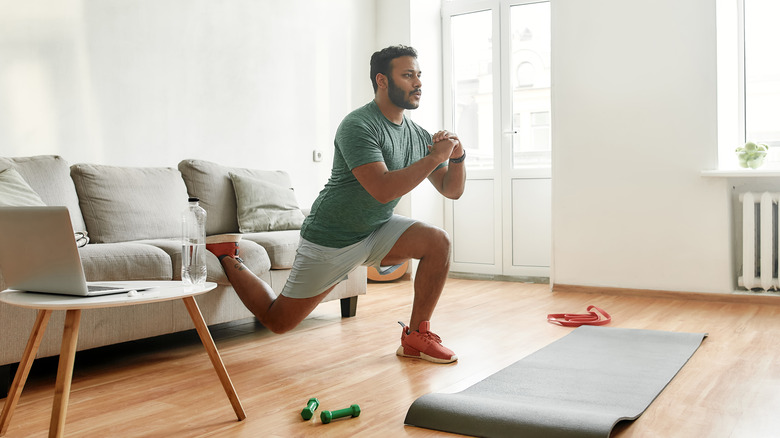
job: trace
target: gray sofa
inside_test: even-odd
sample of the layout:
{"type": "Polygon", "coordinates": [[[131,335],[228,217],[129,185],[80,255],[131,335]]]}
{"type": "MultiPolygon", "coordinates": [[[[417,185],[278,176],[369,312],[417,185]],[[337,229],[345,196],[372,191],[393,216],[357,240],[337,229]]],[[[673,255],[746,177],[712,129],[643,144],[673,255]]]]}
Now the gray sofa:
{"type": "MultiPolygon", "coordinates": [[[[246,266],[266,281],[278,294],[286,282],[298,243],[300,221],[304,215],[296,206],[289,176],[284,172],[225,167],[215,163],[199,160],[184,160],[176,167],[122,167],[92,164],[69,164],[60,156],[35,156],[31,157],[0,158],[0,198],[3,184],[18,185],[12,203],[32,205],[64,205],[69,209],[74,232],[87,231],[91,242],[79,249],[87,280],[180,280],[181,252],[181,211],[185,208],[188,196],[197,196],[207,213],[207,235],[242,232],[241,251],[246,266]]],[[[127,307],[92,310],[83,312],[78,347],[82,350],[191,329],[192,323],[183,305],[177,301],[127,307]]],[[[35,318],[35,311],[0,303],[0,398],[5,395],[13,367],[20,359],[35,318]]],[[[215,291],[196,297],[207,324],[224,323],[252,316],[235,294],[216,257],[207,253],[207,280],[219,284],[215,291]]],[[[331,292],[325,300],[340,299],[342,316],[353,316],[356,310],[357,296],[366,292],[366,271],[364,267],[355,270],[331,292]]],[[[39,350],[38,357],[58,355],[64,312],[54,312],[39,350]]],[[[0,290],[7,288],[0,275],[0,290]]]]}

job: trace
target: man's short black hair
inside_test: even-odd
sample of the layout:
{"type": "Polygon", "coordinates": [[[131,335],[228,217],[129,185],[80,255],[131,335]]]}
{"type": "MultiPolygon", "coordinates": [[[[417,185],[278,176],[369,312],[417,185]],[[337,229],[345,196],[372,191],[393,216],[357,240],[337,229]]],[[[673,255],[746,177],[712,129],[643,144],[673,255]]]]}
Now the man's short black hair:
{"type": "Polygon", "coordinates": [[[376,75],[380,73],[388,77],[389,77],[391,68],[390,64],[393,59],[405,56],[409,56],[417,58],[417,51],[412,47],[401,45],[394,46],[391,46],[374,53],[371,58],[370,63],[370,67],[371,80],[375,94],[378,89],[378,86],[376,80],[376,75]]]}

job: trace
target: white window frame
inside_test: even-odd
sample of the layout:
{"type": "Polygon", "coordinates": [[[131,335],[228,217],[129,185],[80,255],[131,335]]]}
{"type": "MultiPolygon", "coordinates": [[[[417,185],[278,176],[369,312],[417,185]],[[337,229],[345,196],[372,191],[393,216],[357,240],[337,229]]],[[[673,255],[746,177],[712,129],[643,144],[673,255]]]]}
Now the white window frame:
{"type": "Polygon", "coordinates": [[[736,147],[745,142],[745,95],[744,60],[744,0],[716,0],[717,70],[718,154],[718,168],[726,170],[739,168],[734,151],[736,147]]]}

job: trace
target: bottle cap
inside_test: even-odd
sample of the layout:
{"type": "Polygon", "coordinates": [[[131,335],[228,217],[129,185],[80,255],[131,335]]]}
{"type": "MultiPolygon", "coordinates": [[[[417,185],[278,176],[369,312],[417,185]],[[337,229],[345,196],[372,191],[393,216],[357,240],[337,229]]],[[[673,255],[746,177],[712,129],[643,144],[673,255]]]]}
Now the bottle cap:
{"type": "Polygon", "coordinates": [[[188,200],[188,202],[199,202],[199,198],[197,197],[189,197],[188,200]]]}

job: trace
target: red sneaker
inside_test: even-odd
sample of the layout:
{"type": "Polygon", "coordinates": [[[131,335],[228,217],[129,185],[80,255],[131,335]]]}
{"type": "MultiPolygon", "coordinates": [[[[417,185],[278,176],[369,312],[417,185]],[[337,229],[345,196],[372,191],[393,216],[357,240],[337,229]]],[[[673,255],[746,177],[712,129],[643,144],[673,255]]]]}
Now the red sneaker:
{"type": "Polygon", "coordinates": [[[243,235],[240,234],[223,234],[219,235],[208,236],[206,239],[206,248],[221,260],[225,256],[229,256],[234,258],[238,257],[239,251],[239,247],[238,243],[243,235]]]}
{"type": "Polygon", "coordinates": [[[457,355],[452,351],[441,344],[441,338],[430,330],[430,321],[424,321],[420,323],[418,330],[413,331],[401,322],[398,323],[403,326],[403,330],[401,338],[401,345],[395,353],[399,356],[424,359],[431,362],[443,364],[454,362],[458,359],[457,355]]]}

